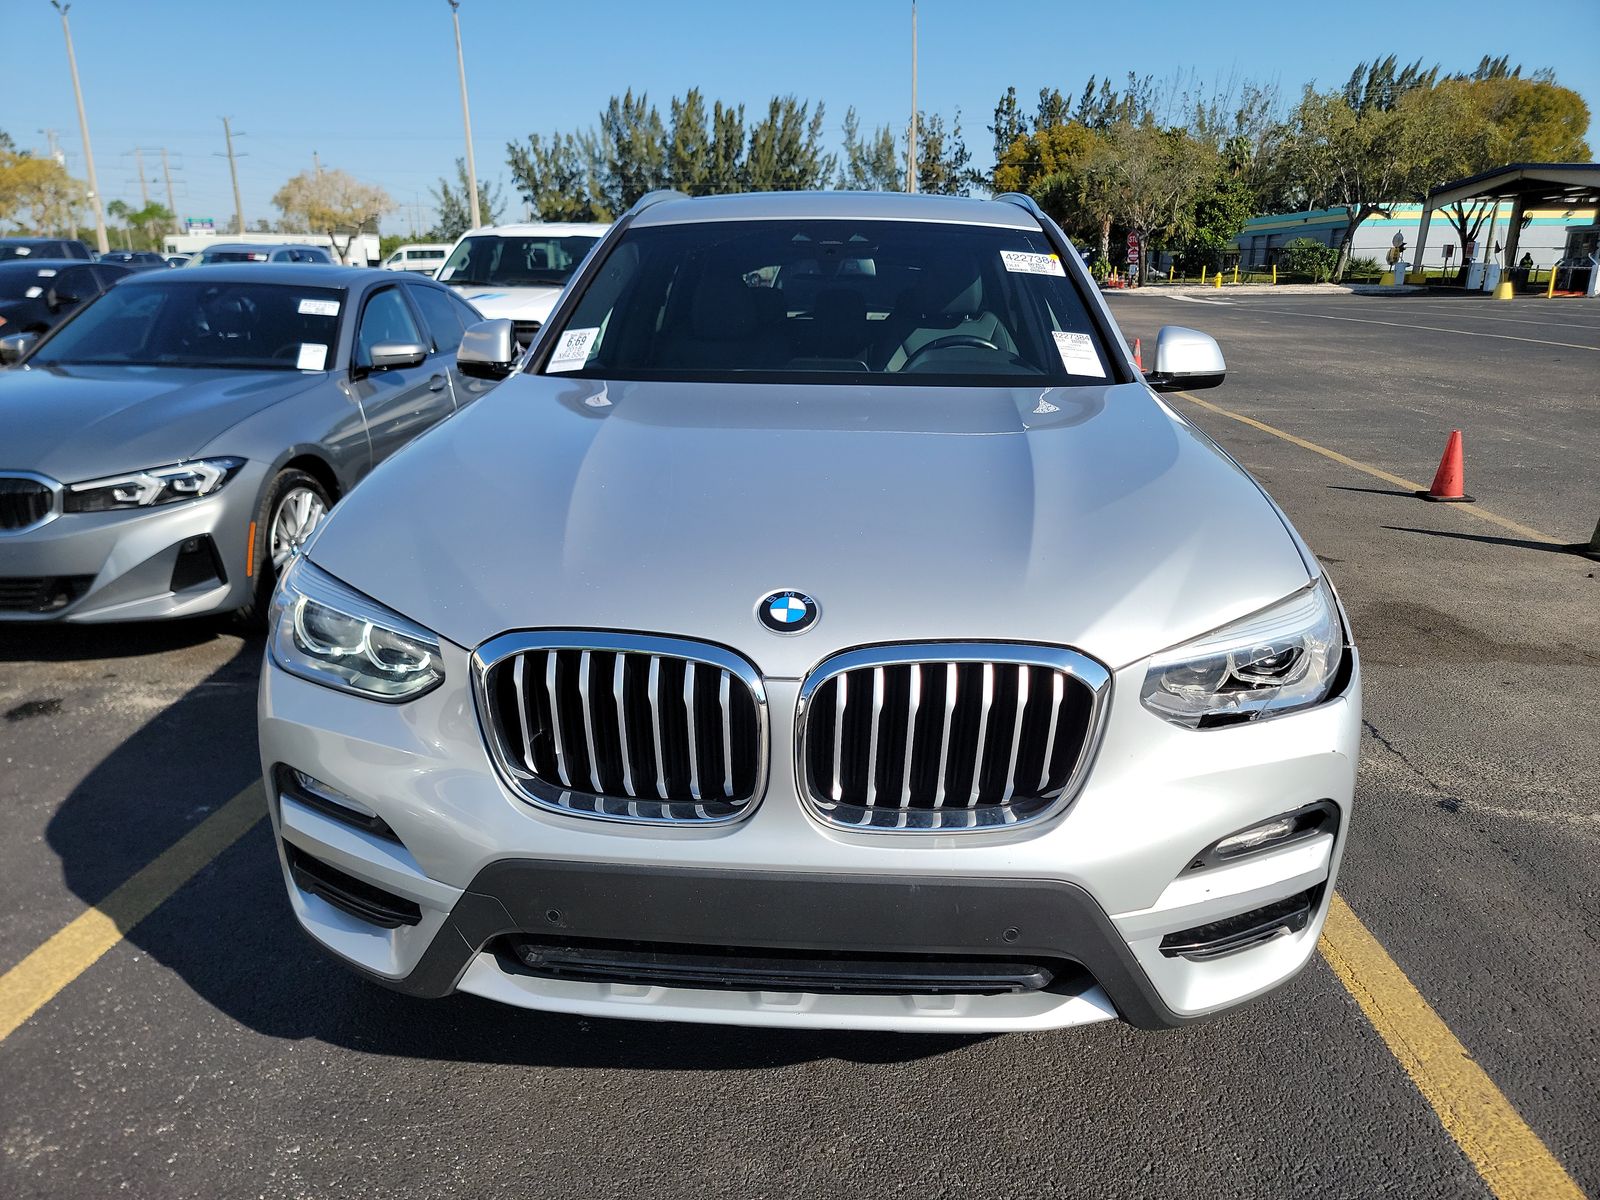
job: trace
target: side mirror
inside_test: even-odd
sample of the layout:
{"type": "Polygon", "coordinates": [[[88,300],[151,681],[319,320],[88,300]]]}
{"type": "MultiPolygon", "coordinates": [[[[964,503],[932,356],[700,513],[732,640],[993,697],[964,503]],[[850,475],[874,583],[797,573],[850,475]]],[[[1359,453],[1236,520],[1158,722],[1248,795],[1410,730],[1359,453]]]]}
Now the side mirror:
{"type": "Polygon", "coordinates": [[[423,344],[404,342],[381,342],[372,347],[370,369],[374,371],[418,366],[424,362],[428,354],[428,349],[423,344]]]}
{"type": "Polygon", "coordinates": [[[29,352],[38,339],[37,333],[24,333],[14,334],[0,338],[0,365],[10,365],[19,361],[29,352]]]}
{"type": "Polygon", "coordinates": [[[1187,327],[1167,326],[1160,330],[1157,337],[1153,370],[1146,373],[1146,382],[1157,391],[1212,388],[1223,384],[1226,371],[1224,357],[1216,341],[1209,335],[1187,327]]]}
{"type": "Polygon", "coordinates": [[[465,331],[456,356],[457,365],[463,374],[474,378],[501,380],[509,376],[515,368],[518,355],[514,324],[510,319],[501,318],[482,321],[470,327],[465,331]]]}

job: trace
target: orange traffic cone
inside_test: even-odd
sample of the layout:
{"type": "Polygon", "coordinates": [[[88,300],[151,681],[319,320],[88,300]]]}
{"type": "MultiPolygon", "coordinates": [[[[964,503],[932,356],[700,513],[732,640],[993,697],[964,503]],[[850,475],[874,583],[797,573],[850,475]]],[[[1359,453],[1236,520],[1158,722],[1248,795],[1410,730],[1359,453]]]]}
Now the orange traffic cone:
{"type": "Polygon", "coordinates": [[[1451,432],[1430,490],[1416,493],[1422,499],[1438,502],[1472,502],[1474,498],[1464,493],[1464,461],[1462,432],[1458,429],[1451,432]]]}
{"type": "Polygon", "coordinates": [[[1144,370],[1142,363],[1142,348],[1141,339],[1136,337],[1135,341],[1134,354],[1136,368],[1142,374],[1144,370]]]}

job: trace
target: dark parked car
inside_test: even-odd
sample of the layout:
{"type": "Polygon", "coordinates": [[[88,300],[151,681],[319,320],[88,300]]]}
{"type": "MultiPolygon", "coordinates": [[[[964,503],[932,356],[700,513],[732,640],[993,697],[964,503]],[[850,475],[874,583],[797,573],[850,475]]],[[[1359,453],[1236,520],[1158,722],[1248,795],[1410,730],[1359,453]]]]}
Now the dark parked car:
{"type": "Polygon", "coordinates": [[[75,260],[26,258],[0,262],[0,337],[15,334],[43,334],[77,311],[83,304],[99,296],[113,284],[130,273],[130,267],[110,262],[90,263],[75,260]]]}
{"type": "Polygon", "coordinates": [[[100,263],[111,263],[126,266],[133,270],[168,269],[170,265],[163,256],[155,252],[122,250],[124,251],[111,251],[98,257],[100,263]]]}
{"type": "Polygon", "coordinates": [[[27,237],[0,237],[0,262],[18,258],[47,259],[68,259],[84,261],[92,260],[93,256],[86,244],[74,239],[27,237]]]}

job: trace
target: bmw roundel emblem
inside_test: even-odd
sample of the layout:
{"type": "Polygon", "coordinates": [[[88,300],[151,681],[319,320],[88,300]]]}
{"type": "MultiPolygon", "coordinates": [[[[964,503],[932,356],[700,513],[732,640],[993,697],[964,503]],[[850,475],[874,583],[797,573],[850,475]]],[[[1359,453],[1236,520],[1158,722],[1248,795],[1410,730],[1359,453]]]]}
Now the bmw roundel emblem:
{"type": "Polygon", "coordinates": [[[759,621],[770,631],[781,634],[795,634],[809,629],[819,617],[820,609],[814,599],[800,592],[791,590],[781,590],[765,596],[757,605],[756,613],[759,621]]]}

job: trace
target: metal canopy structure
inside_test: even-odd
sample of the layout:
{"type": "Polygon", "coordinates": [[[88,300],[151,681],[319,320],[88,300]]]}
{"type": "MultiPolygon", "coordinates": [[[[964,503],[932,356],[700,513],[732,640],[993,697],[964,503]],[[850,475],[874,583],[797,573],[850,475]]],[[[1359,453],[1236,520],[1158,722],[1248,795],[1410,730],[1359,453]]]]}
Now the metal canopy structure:
{"type": "Polygon", "coordinates": [[[1506,264],[1514,263],[1523,216],[1528,209],[1543,207],[1600,207],[1600,164],[1554,163],[1517,163],[1438,186],[1430,190],[1423,208],[1415,250],[1415,262],[1422,263],[1432,211],[1452,204],[1485,201],[1511,201],[1512,209],[1504,255],[1506,264]]]}

